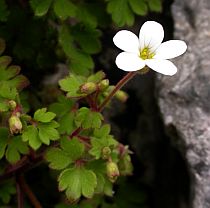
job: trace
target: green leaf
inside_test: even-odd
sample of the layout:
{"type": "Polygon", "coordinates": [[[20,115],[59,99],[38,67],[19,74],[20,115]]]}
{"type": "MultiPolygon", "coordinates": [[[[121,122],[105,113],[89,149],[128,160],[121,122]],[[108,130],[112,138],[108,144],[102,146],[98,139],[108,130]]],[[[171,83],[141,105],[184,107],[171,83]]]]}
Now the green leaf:
{"type": "Polygon", "coordinates": [[[16,193],[16,189],[14,184],[13,181],[9,180],[8,182],[8,180],[0,184],[0,197],[1,201],[5,204],[8,204],[11,198],[11,194],[12,195],[16,193]]]}
{"type": "Polygon", "coordinates": [[[84,143],[83,145],[76,137],[75,137],[71,139],[71,140],[66,137],[63,137],[61,140],[61,144],[60,144],[62,149],[63,149],[72,161],[76,161],[77,159],[81,158],[84,153],[85,149],[84,143]]]}
{"type": "Polygon", "coordinates": [[[43,109],[38,109],[34,114],[34,118],[36,121],[40,121],[41,122],[46,123],[51,121],[55,118],[56,114],[52,112],[45,112],[48,110],[45,108],[41,108],[43,109]]]}
{"type": "Polygon", "coordinates": [[[67,113],[60,118],[59,121],[60,126],[59,126],[58,130],[61,134],[65,133],[69,134],[73,132],[72,131],[76,128],[75,125],[74,121],[75,113],[73,112],[69,112],[67,113]]]}
{"type": "Polygon", "coordinates": [[[69,99],[65,96],[62,95],[58,97],[58,102],[54,103],[49,107],[49,111],[53,112],[58,116],[56,117],[61,117],[65,115],[65,114],[70,112],[73,107],[75,103],[72,99],[69,99]]]}
{"type": "Polygon", "coordinates": [[[97,180],[97,186],[95,192],[98,193],[103,193],[105,183],[105,179],[103,175],[99,173],[100,174],[96,174],[97,180]]]}
{"type": "Polygon", "coordinates": [[[60,170],[66,168],[71,162],[72,164],[72,160],[71,159],[65,152],[58,148],[50,148],[47,152],[45,156],[46,160],[50,163],[49,166],[49,167],[53,169],[60,170]]]}
{"type": "Polygon", "coordinates": [[[6,152],[6,159],[11,163],[15,163],[20,160],[20,154],[27,154],[29,152],[29,148],[28,148],[27,144],[22,141],[20,136],[15,136],[17,137],[12,137],[8,144],[6,152]]]}
{"type": "Polygon", "coordinates": [[[2,66],[1,64],[0,76],[1,74],[0,80],[8,80],[15,77],[18,73],[19,75],[19,73],[21,69],[19,66],[12,65],[7,68],[7,69],[3,67],[2,66]]]}
{"type": "Polygon", "coordinates": [[[138,15],[146,16],[145,15],[147,14],[148,10],[146,2],[143,0],[129,0],[129,3],[131,7],[135,14],[136,13],[138,15]]]}
{"type": "Polygon", "coordinates": [[[59,41],[65,53],[70,60],[70,68],[73,72],[81,75],[85,75],[89,74],[90,70],[94,67],[94,63],[90,55],[85,53],[82,51],[76,48],[74,43],[74,39],[70,33],[67,27],[63,26],[60,31],[59,36],[59,41]]]}
{"type": "Polygon", "coordinates": [[[27,127],[23,132],[22,136],[22,140],[25,142],[28,141],[30,146],[35,150],[36,150],[40,147],[42,143],[39,138],[38,135],[38,131],[36,127],[32,125],[28,126],[27,127]]]}
{"type": "Polygon", "coordinates": [[[38,132],[39,138],[44,144],[48,145],[50,144],[50,140],[54,140],[52,141],[59,139],[60,136],[59,135],[58,131],[56,130],[52,124],[53,123],[48,123],[46,124],[38,124],[38,130],[39,130],[38,132]]]}
{"type": "Polygon", "coordinates": [[[94,63],[93,60],[90,55],[83,52],[79,50],[74,50],[76,51],[72,51],[70,66],[70,69],[75,73],[87,76],[88,75],[89,75],[91,71],[94,67],[94,63]]]}
{"type": "Polygon", "coordinates": [[[78,24],[74,28],[73,26],[72,32],[74,36],[74,39],[78,42],[80,46],[83,51],[89,54],[93,54],[98,53],[101,49],[101,44],[99,40],[101,33],[100,31],[94,28],[86,26],[86,27],[83,26],[78,24]]]}
{"type": "Polygon", "coordinates": [[[149,7],[151,10],[152,11],[157,12],[161,12],[162,8],[162,1],[160,0],[147,0],[149,7]]]}
{"type": "Polygon", "coordinates": [[[13,65],[8,67],[8,66],[11,62],[12,61],[11,57],[7,56],[4,56],[0,57],[0,82],[2,82],[7,85],[7,88],[16,88],[19,90],[23,89],[23,88],[29,84],[29,82],[27,78],[25,76],[21,75],[16,76],[20,71],[20,67],[18,66],[13,65]]]}
{"type": "MultiPolygon", "coordinates": [[[[4,72],[3,70],[5,70],[11,62],[12,60],[13,59],[9,56],[1,56],[0,59],[0,69],[2,74],[2,70],[4,72]]],[[[3,78],[2,80],[4,80],[3,78]]]]}
{"type": "Polygon", "coordinates": [[[128,0],[109,0],[108,2],[107,9],[108,13],[110,13],[114,22],[120,27],[121,27],[127,24],[129,26],[133,25],[134,21],[134,14],[132,12],[130,7],[128,3],[128,0]]]}
{"type": "Polygon", "coordinates": [[[93,13],[92,9],[93,9],[91,4],[85,3],[81,3],[83,4],[80,4],[78,9],[77,11],[77,15],[76,15],[79,21],[80,20],[85,25],[89,26],[93,28],[96,28],[97,24],[97,17],[95,15],[95,10],[93,13]]]}
{"type": "Polygon", "coordinates": [[[52,2],[52,0],[30,0],[30,4],[35,13],[36,16],[41,16],[45,15],[48,11],[52,2]]]}
{"type": "Polygon", "coordinates": [[[75,17],[76,13],[76,9],[77,9],[76,7],[71,1],[67,0],[55,0],[54,5],[54,9],[55,13],[60,19],[64,20],[68,17],[75,17]]]}
{"type": "Polygon", "coordinates": [[[2,81],[1,83],[0,81],[0,95],[1,97],[13,100],[16,98],[17,92],[16,88],[10,87],[8,83],[6,81],[2,81]]]}
{"type": "Polygon", "coordinates": [[[59,84],[62,90],[66,92],[68,92],[67,95],[69,97],[74,97],[72,98],[78,97],[82,97],[87,95],[83,93],[81,93],[79,91],[80,87],[84,82],[85,84],[85,80],[84,77],[78,75],[72,74],[67,77],[59,81],[59,84]]]}
{"type": "Polygon", "coordinates": [[[60,175],[58,179],[59,183],[59,189],[62,191],[66,190],[66,192],[67,198],[73,201],[74,201],[80,198],[81,196],[82,195],[88,198],[90,198],[93,196],[95,188],[97,184],[96,176],[93,171],[89,170],[86,170],[85,168],[73,167],[75,168],[70,168],[63,171],[60,175]]]}
{"type": "Polygon", "coordinates": [[[101,125],[103,118],[102,114],[98,112],[91,111],[89,108],[83,107],[77,111],[77,113],[75,119],[75,125],[76,123],[77,127],[81,127],[85,129],[92,128],[99,128],[101,125]]]}
{"type": "Polygon", "coordinates": [[[96,129],[94,131],[94,137],[96,137],[100,138],[105,137],[109,135],[111,129],[109,124],[106,124],[101,127],[102,128],[96,129]]]}
{"type": "Polygon", "coordinates": [[[0,21],[5,22],[6,22],[9,15],[9,13],[6,2],[4,1],[6,0],[0,0],[0,21]]]}
{"type": "Polygon", "coordinates": [[[103,79],[105,78],[105,73],[102,71],[98,71],[97,73],[93,74],[88,77],[87,82],[91,82],[98,83],[103,79]]]}
{"type": "Polygon", "coordinates": [[[110,131],[110,126],[108,125],[103,125],[100,129],[96,129],[95,128],[93,137],[91,137],[91,144],[92,148],[89,151],[90,154],[94,156],[95,156],[96,159],[100,159],[98,158],[102,157],[102,152],[105,147],[107,148],[108,146],[110,149],[110,150],[117,146],[118,142],[114,139],[112,135],[109,135],[110,131]]]}
{"type": "Polygon", "coordinates": [[[9,133],[7,128],[1,127],[0,130],[0,159],[4,156],[6,147],[7,147],[8,139],[8,137],[9,133]]]}
{"type": "Polygon", "coordinates": [[[0,112],[4,112],[9,110],[9,104],[8,106],[7,102],[5,102],[5,100],[1,98],[0,99],[0,112]]]}

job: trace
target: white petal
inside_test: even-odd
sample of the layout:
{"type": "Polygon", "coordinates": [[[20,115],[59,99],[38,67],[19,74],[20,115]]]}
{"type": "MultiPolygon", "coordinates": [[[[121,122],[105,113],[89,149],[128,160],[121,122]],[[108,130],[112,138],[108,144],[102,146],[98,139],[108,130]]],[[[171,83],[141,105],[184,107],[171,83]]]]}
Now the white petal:
{"type": "Polygon", "coordinates": [[[140,31],[139,35],[140,49],[142,49],[146,47],[149,47],[152,52],[157,49],[157,48],[161,43],[163,41],[164,35],[164,31],[162,25],[154,21],[148,21],[144,23],[141,28],[140,31]]]}
{"type": "Polygon", "coordinates": [[[115,61],[118,68],[119,68],[125,71],[137,71],[141,69],[145,66],[145,61],[140,58],[140,57],[135,54],[126,52],[124,52],[120,53],[116,58],[116,61],[115,61]]]}
{"type": "Polygon", "coordinates": [[[146,61],[146,65],[155,71],[165,75],[170,75],[170,76],[174,75],[177,71],[177,67],[170,61],[169,60],[153,59],[149,59],[147,60],[146,61]]]}
{"type": "Polygon", "coordinates": [[[159,46],[155,53],[157,54],[153,57],[155,58],[162,59],[169,59],[174,58],[181,55],[187,50],[187,46],[185,42],[180,40],[171,40],[163,43],[159,46]]]}
{"type": "Polygon", "coordinates": [[[127,51],[125,52],[130,52],[139,54],[139,41],[137,36],[133,33],[129,31],[126,30],[122,30],[120,31],[113,37],[113,41],[116,46],[122,50],[127,51]]]}

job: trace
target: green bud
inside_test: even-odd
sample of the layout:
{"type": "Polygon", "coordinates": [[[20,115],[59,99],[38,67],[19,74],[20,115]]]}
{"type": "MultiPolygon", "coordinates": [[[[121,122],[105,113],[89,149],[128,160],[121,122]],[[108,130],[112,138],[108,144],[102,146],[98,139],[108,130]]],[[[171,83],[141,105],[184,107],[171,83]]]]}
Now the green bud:
{"type": "Polygon", "coordinates": [[[125,92],[121,90],[120,90],[116,92],[115,96],[118,100],[122,102],[126,102],[128,98],[128,94],[125,92]]]}
{"type": "Polygon", "coordinates": [[[111,182],[115,182],[119,175],[120,175],[118,167],[116,163],[109,161],[108,163],[107,161],[106,168],[106,172],[108,177],[111,182]]]}
{"type": "Polygon", "coordinates": [[[107,79],[105,79],[101,81],[98,85],[99,90],[103,91],[104,90],[109,86],[109,80],[107,79]]]}
{"type": "Polygon", "coordinates": [[[119,167],[121,175],[131,175],[133,171],[133,167],[131,161],[131,159],[129,155],[125,155],[124,157],[120,159],[119,163],[119,167]]]}
{"type": "Polygon", "coordinates": [[[9,104],[9,108],[12,110],[14,110],[16,108],[17,104],[14,100],[11,100],[7,103],[9,104]]]}
{"type": "Polygon", "coordinates": [[[80,92],[82,93],[89,94],[94,93],[92,92],[96,91],[97,87],[95,83],[91,82],[88,82],[84,84],[80,87],[80,92]]]}
{"type": "Polygon", "coordinates": [[[11,134],[17,134],[21,132],[22,130],[22,123],[19,117],[15,115],[12,115],[9,119],[9,126],[11,134]]]}
{"type": "Polygon", "coordinates": [[[104,159],[108,159],[111,153],[111,149],[108,147],[104,147],[102,150],[102,158],[104,159]]]}

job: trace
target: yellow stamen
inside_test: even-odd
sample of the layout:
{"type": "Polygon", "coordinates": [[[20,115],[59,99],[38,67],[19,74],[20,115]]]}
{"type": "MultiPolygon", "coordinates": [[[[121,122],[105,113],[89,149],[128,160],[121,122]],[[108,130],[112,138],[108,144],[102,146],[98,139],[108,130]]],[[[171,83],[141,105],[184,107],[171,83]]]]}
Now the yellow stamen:
{"type": "Polygon", "coordinates": [[[153,58],[155,54],[154,53],[150,51],[148,47],[145,47],[144,49],[140,51],[140,57],[144,60],[148,59],[152,59],[153,58]]]}

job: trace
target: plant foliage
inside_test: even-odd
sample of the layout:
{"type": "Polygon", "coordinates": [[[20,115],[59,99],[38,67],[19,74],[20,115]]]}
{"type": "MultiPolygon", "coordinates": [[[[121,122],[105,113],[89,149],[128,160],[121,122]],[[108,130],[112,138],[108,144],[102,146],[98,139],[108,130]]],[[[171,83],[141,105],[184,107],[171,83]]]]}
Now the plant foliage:
{"type": "MultiPolygon", "coordinates": [[[[102,39],[113,26],[118,27],[130,26],[134,24],[135,19],[138,15],[144,16],[150,11],[161,12],[161,0],[97,0],[89,1],[83,0],[79,1],[71,0],[28,0],[13,1],[0,0],[0,145],[0,205],[8,204],[9,207],[15,207],[22,202],[22,193],[28,195],[33,194],[25,176],[35,167],[41,170],[41,165],[48,166],[47,179],[51,178],[57,185],[57,202],[56,208],[64,208],[69,206],[64,203],[62,195],[64,194],[68,201],[75,204],[70,207],[119,207],[116,203],[110,206],[103,200],[103,195],[113,196],[113,185],[119,177],[132,174],[131,152],[127,146],[120,143],[112,133],[111,128],[103,111],[104,107],[110,106],[110,104],[103,106],[104,102],[115,87],[109,83],[104,72],[95,68],[95,57],[103,51],[102,39]],[[56,69],[61,72],[66,71],[52,83],[45,80],[55,80],[50,76],[55,73],[56,69]],[[94,205],[87,201],[86,198],[91,199],[94,205]]],[[[29,196],[29,202],[25,201],[26,207],[34,207],[34,202],[29,196]]],[[[122,101],[123,99],[116,94],[116,98],[122,101]]],[[[40,193],[43,187],[39,186],[40,193]]],[[[119,91],[124,97],[123,91],[119,91]]]]}

